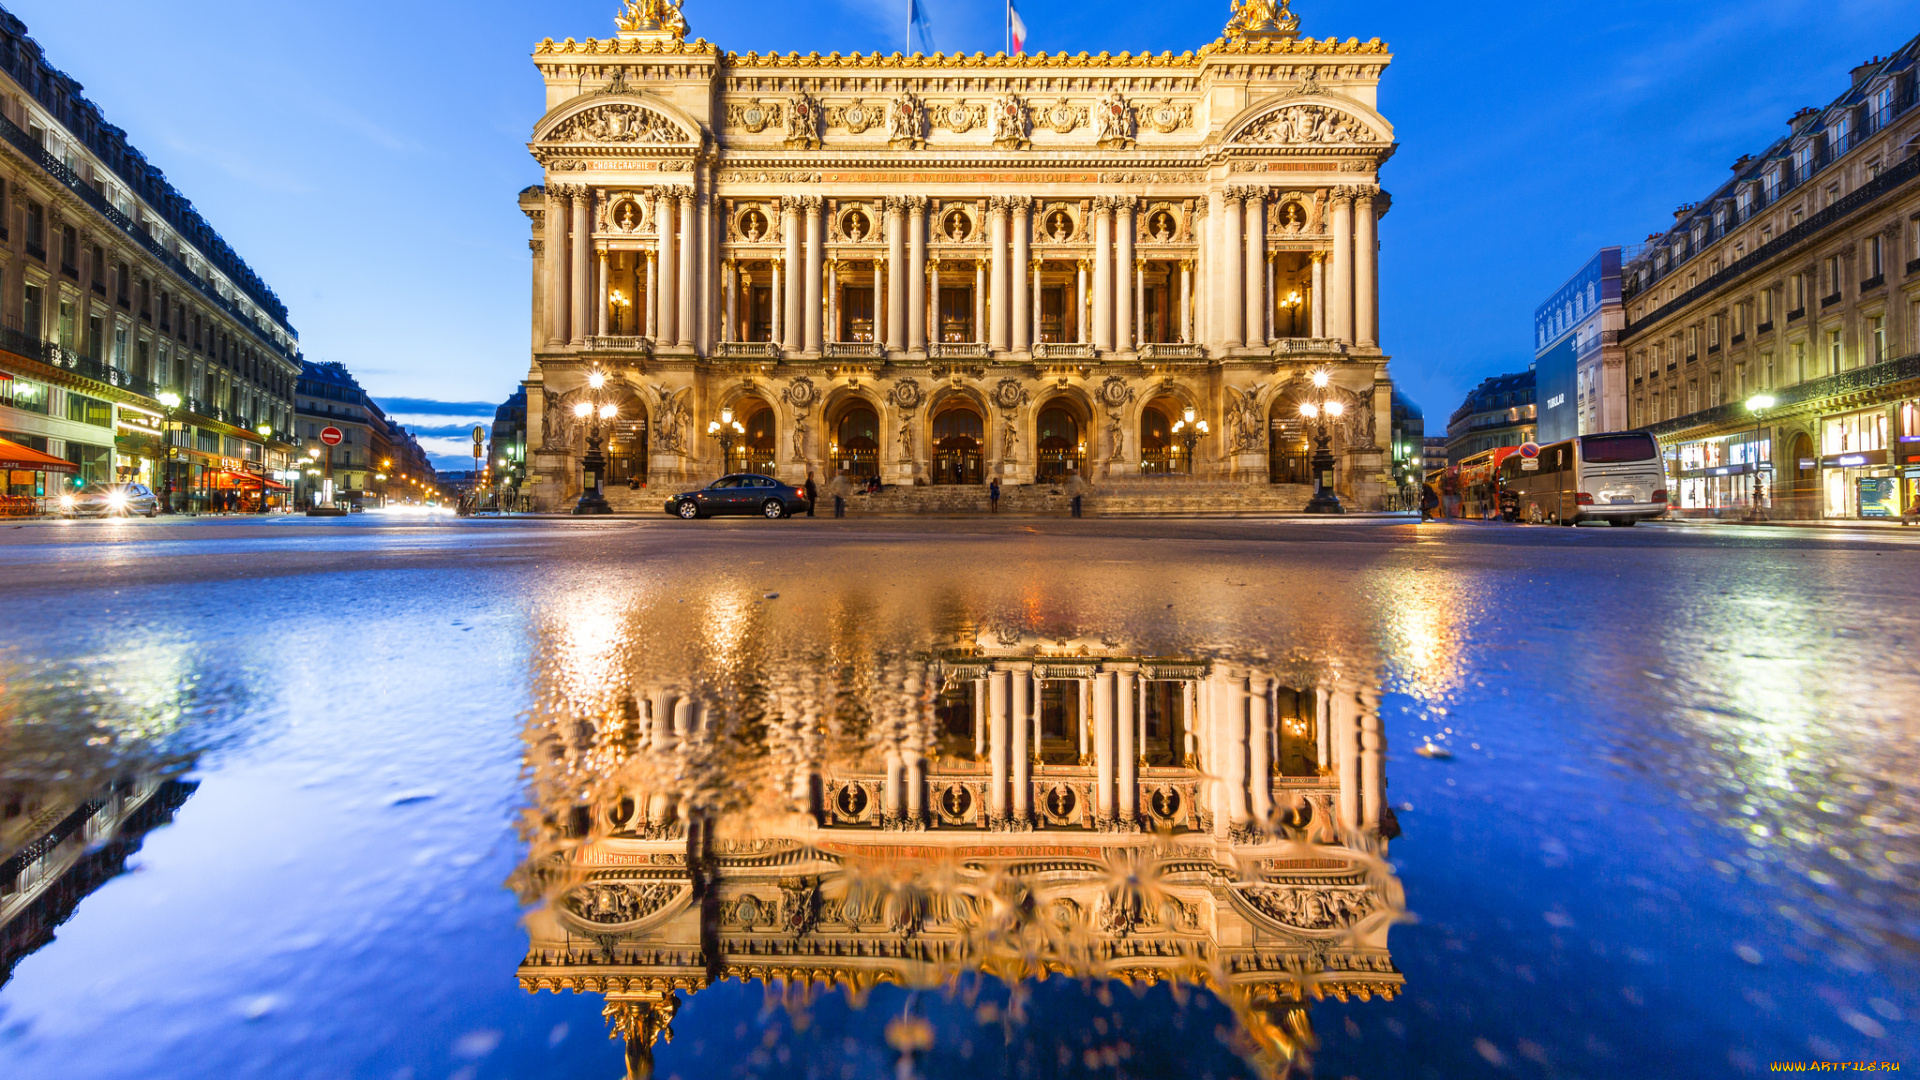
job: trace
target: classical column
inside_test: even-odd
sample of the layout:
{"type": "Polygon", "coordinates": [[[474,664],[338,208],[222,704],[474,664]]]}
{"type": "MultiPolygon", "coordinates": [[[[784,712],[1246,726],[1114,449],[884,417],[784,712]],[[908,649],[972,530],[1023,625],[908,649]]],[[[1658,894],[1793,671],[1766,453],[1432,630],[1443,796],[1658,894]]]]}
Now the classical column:
{"type": "Polygon", "coordinates": [[[1092,680],[1083,678],[1075,680],[1078,705],[1078,763],[1083,766],[1091,763],[1092,691],[1092,680]]]}
{"type": "Polygon", "coordinates": [[[1222,270],[1224,298],[1224,322],[1222,334],[1226,348],[1236,348],[1245,345],[1245,298],[1246,290],[1243,258],[1236,257],[1243,239],[1242,214],[1244,198],[1239,189],[1229,189],[1226,195],[1222,220],[1223,236],[1216,263],[1222,270]]]}
{"type": "Polygon", "coordinates": [[[805,213],[805,244],[804,323],[805,336],[803,348],[810,353],[819,354],[822,344],[822,300],[824,249],[822,198],[816,195],[802,196],[805,213]]]}
{"type": "Polygon", "coordinates": [[[1265,260],[1266,279],[1266,301],[1264,307],[1265,338],[1269,344],[1276,338],[1275,310],[1279,300],[1276,291],[1276,276],[1275,255],[1269,252],[1265,260]]]}
{"type": "Polygon", "coordinates": [[[676,323],[678,345],[689,348],[695,345],[697,284],[695,265],[697,229],[693,191],[689,188],[682,191],[679,196],[681,241],[678,252],[679,260],[677,279],[679,286],[677,290],[678,312],[676,323]]]}
{"type": "Polygon", "coordinates": [[[1012,257],[1011,330],[1009,348],[1016,352],[1029,351],[1038,325],[1037,319],[1029,321],[1030,307],[1038,302],[1028,300],[1033,290],[1029,290],[1032,201],[1031,196],[1017,196],[1010,200],[1012,219],[1012,257]]]}
{"type": "Polygon", "coordinates": [[[924,824],[927,819],[927,760],[919,751],[910,747],[903,752],[906,768],[907,817],[909,821],[924,824]]]}
{"type": "Polygon", "coordinates": [[[1353,249],[1354,255],[1353,277],[1355,294],[1353,306],[1356,320],[1355,337],[1357,343],[1364,346],[1377,344],[1376,269],[1377,248],[1376,229],[1377,219],[1374,208],[1374,188],[1361,188],[1355,200],[1353,249]]]}
{"type": "Polygon", "coordinates": [[[1272,681],[1262,675],[1249,679],[1248,697],[1250,740],[1249,782],[1252,797],[1250,812],[1255,822],[1264,827],[1270,822],[1273,814],[1272,783],[1273,744],[1275,729],[1271,695],[1272,681]]]}
{"type": "Polygon", "coordinates": [[[1133,212],[1138,200],[1132,195],[1113,199],[1115,249],[1113,260],[1114,267],[1112,281],[1114,310],[1113,323],[1113,348],[1126,353],[1134,349],[1134,295],[1130,280],[1134,265],[1134,244],[1136,229],[1133,212]]]}
{"type": "Polygon", "coordinates": [[[590,306],[592,298],[590,279],[591,255],[591,189],[575,188],[571,201],[573,237],[570,249],[572,268],[569,286],[571,302],[569,343],[582,346],[590,329],[590,306]]]}
{"type": "MultiPolygon", "coordinates": [[[[889,353],[897,353],[906,348],[909,312],[907,289],[908,262],[906,248],[907,223],[903,216],[906,201],[900,197],[888,197],[886,201],[888,255],[887,260],[887,297],[885,346],[889,353]]],[[[876,305],[876,327],[879,310],[876,305]]]]}
{"type": "Polygon", "coordinates": [[[1043,262],[1035,258],[1030,265],[1031,286],[1029,292],[1031,309],[1028,335],[1026,348],[1030,349],[1042,340],[1042,317],[1043,307],[1042,278],[1043,262]]]}
{"type": "Polygon", "coordinates": [[[987,697],[989,690],[989,681],[985,679],[973,679],[971,683],[973,690],[974,737],[974,756],[976,761],[982,759],[986,752],[987,697]]]}
{"type": "Polygon", "coordinates": [[[1311,271],[1311,323],[1310,336],[1314,338],[1323,338],[1327,337],[1326,316],[1326,298],[1324,282],[1326,251],[1317,250],[1310,253],[1311,271]]]}
{"type": "Polygon", "coordinates": [[[774,258],[771,262],[771,287],[770,298],[771,318],[770,341],[784,345],[786,341],[784,330],[786,324],[785,313],[787,308],[782,283],[784,260],[774,258]]]}
{"type": "Polygon", "coordinates": [[[991,773],[988,799],[991,821],[1005,822],[1008,812],[1008,790],[1011,777],[1010,738],[1011,677],[1009,671],[993,670],[988,677],[988,750],[991,773]]]}
{"type": "Polygon", "coordinates": [[[1358,743],[1356,699],[1351,686],[1336,682],[1332,692],[1333,750],[1338,779],[1338,819],[1343,830],[1350,831],[1357,829],[1359,822],[1359,800],[1360,766],[1357,750],[1358,743]]]}
{"type": "Polygon", "coordinates": [[[1116,816],[1122,823],[1131,825],[1139,819],[1137,802],[1139,745],[1136,741],[1135,710],[1137,691],[1137,670],[1129,665],[1116,673],[1114,692],[1114,727],[1117,740],[1115,755],[1118,766],[1116,816]]]}
{"type": "Polygon", "coordinates": [[[826,292],[824,341],[834,341],[839,339],[838,300],[839,292],[837,270],[837,260],[827,259],[824,265],[824,287],[826,292]]]}
{"type": "Polygon", "coordinates": [[[987,317],[986,300],[988,263],[983,259],[974,259],[975,277],[973,315],[973,342],[980,343],[988,341],[985,323],[987,317]]]}
{"type": "Polygon", "coordinates": [[[1235,676],[1228,681],[1222,694],[1227,773],[1229,777],[1229,803],[1233,824],[1240,827],[1250,821],[1248,763],[1248,691],[1246,678],[1235,676]]]}
{"type": "Polygon", "coordinates": [[[1350,342],[1354,340],[1353,277],[1353,197],[1350,191],[1341,188],[1332,195],[1332,246],[1329,269],[1328,296],[1328,337],[1350,342]]]}
{"type": "Polygon", "coordinates": [[[1147,313],[1145,275],[1147,263],[1145,259],[1140,259],[1135,262],[1134,278],[1134,338],[1136,351],[1141,345],[1147,344],[1148,330],[1146,323],[1147,313]]]}
{"type": "Polygon", "coordinates": [[[1245,328],[1246,344],[1250,347],[1266,346],[1266,313],[1267,306],[1265,201],[1264,192],[1256,188],[1245,192],[1245,328]]]}
{"type": "Polygon", "coordinates": [[[883,313],[890,323],[893,314],[883,306],[886,288],[885,264],[877,257],[872,261],[873,287],[871,326],[870,338],[874,343],[884,345],[885,340],[882,333],[883,325],[883,313]]]}
{"type": "Polygon", "coordinates": [[[1194,343],[1192,280],[1194,263],[1191,259],[1187,259],[1180,262],[1180,301],[1181,323],[1181,342],[1189,344],[1194,343]]]}
{"type": "Polygon", "coordinates": [[[925,216],[927,201],[926,196],[909,196],[906,200],[909,213],[907,225],[908,239],[908,262],[902,272],[907,275],[907,294],[906,311],[907,323],[906,350],[925,352],[928,343],[927,320],[927,274],[928,266],[925,216]]]}
{"type": "Polygon", "coordinates": [[[645,252],[646,293],[644,314],[645,322],[645,336],[653,340],[657,335],[657,289],[658,281],[657,252],[645,252]]]}
{"type": "Polygon", "coordinates": [[[1361,793],[1361,824],[1369,830],[1377,830],[1381,823],[1383,814],[1385,782],[1383,765],[1386,744],[1379,712],[1377,694],[1368,689],[1360,693],[1359,726],[1361,793]]]}
{"type": "Polygon", "coordinates": [[[937,344],[941,339],[941,318],[939,308],[940,286],[940,262],[936,256],[928,265],[926,273],[931,283],[932,302],[930,316],[931,323],[930,340],[937,344]]]}
{"type": "Polygon", "coordinates": [[[900,749],[888,749],[884,755],[883,822],[889,825],[897,824],[904,816],[905,804],[905,771],[903,758],[900,749]]]}
{"type": "Polygon", "coordinates": [[[802,242],[800,210],[800,196],[786,196],[781,199],[782,223],[784,247],[785,288],[783,298],[784,313],[782,318],[783,332],[780,340],[785,349],[797,351],[802,348],[802,329],[804,321],[802,242]]]}
{"type": "Polygon", "coordinates": [[[596,331],[597,336],[604,337],[608,335],[608,316],[610,305],[608,265],[608,253],[603,249],[596,251],[596,272],[595,291],[598,307],[595,317],[596,331]]]}
{"type": "MultiPolygon", "coordinates": [[[[546,238],[544,246],[543,262],[546,275],[548,328],[547,341],[548,346],[560,346],[568,340],[568,305],[567,284],[570,261],[568,257],[569,209],[565,187],[556,185],[549,190],[544,220],[546,238]]],[[[41,328],[33,327],[28,330],[37,334],[41,328]]]]}
{"type": "Polygon", "coordinates": [[[1092,307],[1092,343],[1098,351],[1105,352],[1114,350],[1113,316],[1114,270],[1113,237],[1113,200],[1104,197],[1094,200],[1095,230],[1095,256],[1092,307]]]}
{"type": "Polygon", "coordinates": [[[1008,746],[1011,754],[1011,790],[1012,816],[1014,820],[1023,822],[1031,820],[1031,735],[1032,707],[1031,665],[1019,664],[1014,666],[1010,679],[1012,731],[1008,746]]]}
{"type": "Polygon", "coordinates": [[[721,341],[743,340],[744,336],[739,330],[738,313],[739,309],[738,296],[740,289],[739,271],[732,259],[723,262],[722,282],[725,294],[724,317],[724,324],[721,341]]]}
{"type": "Polygon", "coordinates": [[[1088,285],[1088,262],[1083,259],[1077,262],[1076,290],[1074,296],[1074,307],[1076,327],[1076,338],[1079,344],[1089,344],[1089,319],[1087,309],[1090,300],[1088,285]]]}
{"type": "Polygon", "coordinates": [[[1315,687],[1312,692],[1317,750],[1316,764],[1320,774],[1324,775],[1332,769],[1332,748],[1331,696],[1324,687],[1315,687]]]}
{"type": "Polygon", "coordinates": [[[1224,674],[1214,673],[1199,689],[1200,711],[1205,723],[1201,753],[1202,768],[1212,777],[1211,796],[1214,836],[1225,840],[1230,834],[1233,821],[1232,795],[1231,790],[1233,783],[1227,749],[1226,697],[1227,680],[1224,674]]]}
{"type": "Polygon", "coordinates": [[[662,188],[655,191],[655,216],[657,239],[657,255],[656,264],[659,283],[656,292],[657,311],[655,321],[657,344],[668,345],[678,340],[675,332],[677,307],[675,300],[676,273],[675,242],[676,223],[675,202],[671,193],[662,188]]]}
{"type": "Polygon", "coordinates": [[[1004,197],[995,197],[989,200],[988,223],[988,238],[991,273],[988,297],[988,322],[986,339],[991,350],[1001,353],[1009,348],[1011,316],[1010,304],[1011,290],[1011,277],[1009,265],[1009,200],[1004,197]]]}
{"type": "Polygon", "coordinates": [[[1114,788],[1117,774],[1115,756],[1117,750],[1114,727],[1114,674],[1110,672],[1097,672],[1092,680],[1093,752],[1096,766],[1095,807],[1098,821],[1110,821],[1114,816],[1114,788]]]}
{"type": "Polygon", "coordinates": [[[1043,734],[1041,720],[1045,680],[1036,675],[1032,679],[1032,691],[1029,703],[1030,707],[1029,728],[1033,763],[1039,763],[1043,749],[1043,734]]]}

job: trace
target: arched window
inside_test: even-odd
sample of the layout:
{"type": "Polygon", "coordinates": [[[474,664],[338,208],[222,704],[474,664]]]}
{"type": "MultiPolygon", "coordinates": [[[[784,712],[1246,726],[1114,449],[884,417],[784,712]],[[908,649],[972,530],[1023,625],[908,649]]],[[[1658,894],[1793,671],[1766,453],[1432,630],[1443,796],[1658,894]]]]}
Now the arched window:
{"type": "Polygon", "coordinates": [[[933,422],[933,460],[932,479],[935,484],[977,484],[983,481],[982,447],[984,436],[984,422],[980,414],[970,405],[956,403],[935,416],[933,422]]]}
{"type": "Polygon", "coordinates": [[[1080,425],[1072,412],[1059,404],[1041,410],[1036,421],[1037,470],[1036,479],[1044,481],[1061,479],[1082,469],[1084,464],[1084,446],[1081,441],[1080,425]]]}
{"type": "Polygon", "coordinates": [[[1172,432],[1174,417],[1180,414],[1178,403],[1170,399],[1160,399],[1143,407],[1140,422],[1141,471],[1143,475],[1169,475],[1179,470],[1179,449],[1172,432]]]}
{"type": "Polygon", "coordinates": [[[878,475],[879,423],[877,415],[871,408],[864,405],[855,405],[842,416],[836,429],[836,438],[831,450],[835,470],[842,475],[865,477],[878,475]]]}
{"type": "Polygon", "coordinates": [[[734,447],[735,461],[729,464],[729,471],[752,472],[772,475],[776,467],[776,417],[772,408],[756,400],[741,402],[738,412],[744,413],[741,423],[746,430],[734,447]]]}

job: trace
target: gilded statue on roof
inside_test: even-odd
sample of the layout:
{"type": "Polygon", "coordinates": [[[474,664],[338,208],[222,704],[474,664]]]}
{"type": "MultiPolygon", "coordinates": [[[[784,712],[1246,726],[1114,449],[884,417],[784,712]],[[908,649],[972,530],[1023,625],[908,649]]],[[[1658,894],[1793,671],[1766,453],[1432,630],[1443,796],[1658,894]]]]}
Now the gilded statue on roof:
{"type": "Polygon", "coordinates": [[[669,38],[675,42],[683,42],[689,27],[681,12],[681,0],[625,0],[623,12],[616,17],[616,26],[621,36],[669,38]]]}
{"type": "Polygon", "coordinates": [[[1291,40],[1299,36],[1299,17],[1290,11],[1290,0],[1241,0],[1230,0],[1232,13],[1224,32],[1226,37],[1236,40],[1251,39],[1255,40],[1266,39],[1291,40]]]}

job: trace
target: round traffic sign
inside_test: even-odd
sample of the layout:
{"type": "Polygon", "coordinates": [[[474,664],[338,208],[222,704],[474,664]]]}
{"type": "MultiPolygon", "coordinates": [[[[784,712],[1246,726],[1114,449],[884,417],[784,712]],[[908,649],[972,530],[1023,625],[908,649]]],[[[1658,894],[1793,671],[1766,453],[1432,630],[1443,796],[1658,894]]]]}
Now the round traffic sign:
{"type": "Polygon", "coordinates": [[[319,437],[322,442],[331,447],[340,444],[343,440],[343,433],[337,428],[330,425],[321,430],[319,437]]]}
{"type": "Polygon", "coordinates": [[[1537,443],[1529,441],[1520,446],[1518,452],[1523,458],[1537,458],[1540,452],[1540,447],[1537,443]]]}

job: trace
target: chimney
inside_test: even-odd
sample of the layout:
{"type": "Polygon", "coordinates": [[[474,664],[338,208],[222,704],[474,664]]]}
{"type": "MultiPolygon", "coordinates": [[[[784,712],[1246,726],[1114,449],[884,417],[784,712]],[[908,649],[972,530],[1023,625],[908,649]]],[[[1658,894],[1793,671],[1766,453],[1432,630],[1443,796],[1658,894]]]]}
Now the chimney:
{"type": "Polygon", "coordinates": [[[1674,216],[1677,221],[1683,219],[1690,214],[1698,207],[1694,202],[1680,205],[1674,212],[1674,216]]]}
{"type": "Polygon", "coordinates": [[[1788,122],[1790,133],[1797,133],[1803,125],[1804,121],[1816,114],[1820,110],[1810,107],[1804,107],[1792,115],[1788,122]]]}
{"type": "Polygon", "coordinates": [[[1851,70],[1852,86],[1856,88],[1872,74],[1885,61],[1884,57],[1876,56],[1851,70]]]}

